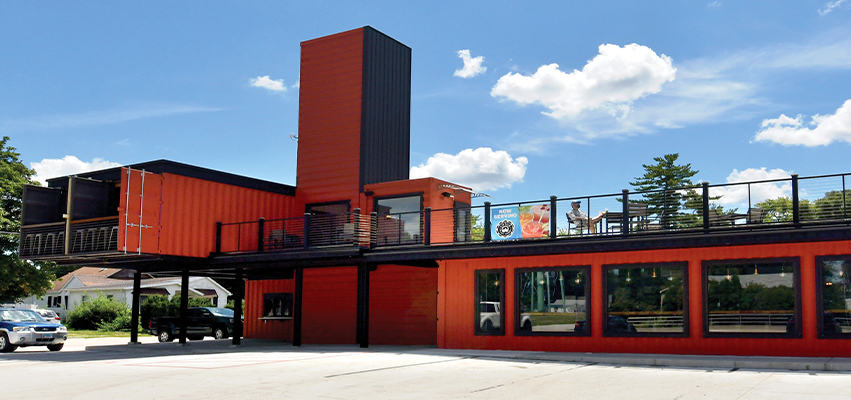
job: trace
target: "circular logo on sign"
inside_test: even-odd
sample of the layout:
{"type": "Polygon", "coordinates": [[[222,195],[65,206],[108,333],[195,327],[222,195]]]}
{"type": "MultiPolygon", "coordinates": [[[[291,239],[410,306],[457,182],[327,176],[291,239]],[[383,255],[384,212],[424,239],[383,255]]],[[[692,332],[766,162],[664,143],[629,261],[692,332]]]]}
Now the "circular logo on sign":
{"type": "Polygon", "coordinates": [[[513,222],[509,220],[502,220],[497,224],[496,228],[496,232],[499,237],[503,238],[507,238],[513,235],[515,228],[515,226],[513,222]]]}

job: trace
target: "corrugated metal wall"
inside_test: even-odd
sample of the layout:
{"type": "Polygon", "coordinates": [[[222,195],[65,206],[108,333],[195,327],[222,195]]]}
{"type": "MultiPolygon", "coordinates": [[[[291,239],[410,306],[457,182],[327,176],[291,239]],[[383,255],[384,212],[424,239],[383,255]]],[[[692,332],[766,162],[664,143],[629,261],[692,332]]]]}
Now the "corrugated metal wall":
{"type": "Polygon", "coordinates": [[[305,269],[304,276],[302,302],[302,342],[308,344],[356,344],[357,286],[357,267],[339,267],[332,268],[305,269]]]}
{"type": "Polygon", "coordinates": [[[442,261],[439,275],[438,324],[438,346],[445,348],[464,348],[577,352],[600,352],[791,356],[834,356],[838,354],[851,354],[851,341],[817,339],[815,256],[851,253],[851,241],[797,243],[644,251],[480,259],[442,261]],[[702,328],[702,260],[768,258],[800,256],[803,338],[704,338],[702,328]],[[602,265],[620,263],[689,262],[689,338],[602,337],[602,265]],[[532,337],[514,336],[514,269],[524,267],[572,266],[570,265],[592,265],[591,300],[592,337],[532,337]],[[474,336],[474,270],[505,268],[506,321],[505,336],[474,336]]]}
{"type": "Polygon", "coordinates": [[[364,27],[362,120],[360,170],[360,185],[408,179],[410,164],[410,120],[411,88],[411,49],[386,35],[370,27],[364,27]]]}
{"type": "Polygon", "coordinates": [[[129,253],[139,252],[153,254],[160,254],[161,209],[162,201],[162,175],[133,170],[128,174],[128,168],[122,168],[119,210],[118,243],[118,250],[125,250],[129,253]]]}
{"type": "Polygon", "coordinates": [[[411,345],[436,345],[437,297],[437,269],[421,268],[391,265],[382,265],[370,274],[370,285],[369,340],[370,344],[411,345]]]}
{"type": "Polygon", "coordinates": [[[265,280],[259,281],[251,280],[245,282],[245,295],[246,301],[244,313],[244,337],[251,338],[279,340],[292,342],[293,328],[293,320],[261,320],[263,309],[263,295],[267,293],[294,293],[294,279],[287,279],[285,280],[265,280]]]}
{"type": "Polygon", "coordinates": [[[359,191],[362,80],[363,76],[363,28],[349,31],[301,43],[301,66],[299,100],[299,136],[297,178],[297,195],[304,204],[351,199],[355,208],[359,191]]]}
{"type": "Polygon", "coordinates": [[[215,250],[216,222],[241,222],[257,220],[262,217],[268,219],[278,219],[300,214],[294,197],[195,179],[166,173],[163,177],[162,230],[160,246],[161,254],[201,257],[206,257],[215,250]]]}

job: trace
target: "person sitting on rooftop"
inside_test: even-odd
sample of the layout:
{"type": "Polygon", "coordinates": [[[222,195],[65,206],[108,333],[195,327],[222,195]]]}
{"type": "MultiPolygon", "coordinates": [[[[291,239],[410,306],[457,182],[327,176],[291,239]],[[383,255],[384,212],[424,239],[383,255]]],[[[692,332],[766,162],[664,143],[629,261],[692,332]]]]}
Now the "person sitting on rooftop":
{"type": "Polygon", "coordinates": [[[587,214],[580,209],[581,203],[579,200],[571,202],[572,210],[567,213],[567,217],[570,222],[580,229],[588,228],[591,234],[596,234],[596,223],[604,217],[602,212],[590,219],[587,214]]]}

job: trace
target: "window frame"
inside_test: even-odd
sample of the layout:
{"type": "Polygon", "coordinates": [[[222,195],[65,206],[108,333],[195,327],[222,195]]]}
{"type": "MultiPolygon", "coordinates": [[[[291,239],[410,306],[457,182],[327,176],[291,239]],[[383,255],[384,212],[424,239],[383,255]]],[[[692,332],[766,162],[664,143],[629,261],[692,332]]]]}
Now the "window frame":
{"type": "Polygon", "coordinates": [[[851,255],[833,255],[829,256],[819,256],[815,258],[816,286],[817,324],[817,337],[820,339],[847,339],[851,338],[851,332],[834,334],[826,334],[824,331],[824,316],[825,312],[824,307],[824,276],[823,263],[827,260],[843,260],[851,263],[851,255]]]}
{"type": "Polygon", "coordinates": [[[801,266],[800,257],[780,257],[778,258],[768,258],[705,260],[701,261],[702,277],[701,281],[702,301],[702,311],[703,338],[802,338],[802,325],[801,266]],[[730,265],[749,264],[758,264],[782,263],[787,262],[792,264],[794,274],[793,281],[793,288],[795,295],[795,307],[794,316],[796,321],[795,332],[789,333],[770,333],[748,332],[737,333],[727,332],[709,332],[708,271],[710,267],[730,265]]]}
{"type": "Polygon", "coordinates": [[[506,329],[505,328],[506,315],[505,304],[505,288],[506,284],[505,279],[506,276],[504,267],[497,269],[478,269],[474,270],[474,297],[473,310],[474,334],[477,336],[505,336],[506,329]],[[500,327],[493,332],[484,331],[480,326],[481,322],[479,294],[480,294],[479,276],[482,274],[491,274],[498,273],[501,284],[499,285],[500,311],[500,327]]]}
{"type": "Polygon", "coordinates": [[[294,294],[291,292],[281,292],[271,293],[263,293],[262,313],[260,319],[293,319],[294,309],[294,294]],[[267,308],[267,301],[273,301],[276,299],[281,299],[281,307],[283,311],[287,308],[285,306],[288,301],[289,305],[290,315],[268,315],[270,310],[274,310],[274,302],[271,308],[267,308]]]}
{"type": "MultiPolygon", "coordinates": [[[[413,243],[422,243],[424,238],[425,228],[423,219],[423,214],[425,199],[425,192],[412,192],[410,193],[406,193],[372,197],[373,201],[373,210],[379,218],[381,218],[381,214],[379,210],[379,201],[397,199],[419,197],[419,220],[418,237],[410,242],[405,241],[399,238],[399,243],[386,243],[381,246],[386,246],[409,245],[413,243]]],[[[401,213],[413,213],[413,211],[405,211],[401,213]]],[[[387,215],[393,215],[392,212],[387,215]]]]}
{"type": "Polygon", "coordinates": [[[592,298],[591,293],[591,265],[573,265],[569,266],[526,267],[514,269],[514,336],[574,336],[578,337],[591,336],[591,328],[593,319],[591,309],[592,298]],[[533,331],[525,332],[521,330],[521,321],[522,317],[520,300],[521,302],[520,274],[525,273],[548,272],[551,271],[578,271],[584,274],[585,308],[585,328],[582,332],[578,333],[574,331],[538,332],[533,331]]]}
{"type": "Polygon", "coordinates": [[[629,263],[625,264],[603,264],[602,269],[602,336],[607,337],[652,337],[675,338],[684,338],[690,336],[690,313],[689,300],[690,296],[689,273],[689,261],[675,261],[670,262],[629,263]],[[651,268],[653,267],[672,267],[681,268],[683,272],[683,328],[682,332],[609,332],[608,325],[609,307],[608,278],[608,272],[613,269],[632,269],[651,268]]]}

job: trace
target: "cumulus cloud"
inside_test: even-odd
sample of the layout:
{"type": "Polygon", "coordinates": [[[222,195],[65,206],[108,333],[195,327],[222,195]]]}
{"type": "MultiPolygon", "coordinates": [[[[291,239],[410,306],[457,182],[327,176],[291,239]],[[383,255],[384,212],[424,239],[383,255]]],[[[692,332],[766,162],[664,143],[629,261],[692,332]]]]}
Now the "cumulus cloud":
{"type": "Polygon", "coordinates": [[[818,13],[823,16],[831,12],[836,8],[842,5],[847,0],[835,0],[829,2],[825,4],[824,8],[818,10],[818,13]]]}
{"type": "Polygon", "coordinates": [[[462,78],[471,78],[484,72],[488,69],[482,66],[484,59],[483,55],[473,58],[471,55],[470,50],[466,49],[457,51],[459,57],[463,60],[464,65],[462,69],[456,70],[453,75],[462,78]]]}
{"type": "Polygon", "coordinates": [[[768,170],[764,167],[759,169],[751,168],[740,171],[734,169],[726,179],[726,183],[752,182],[783,179],[785,180],[780,182],[765,182],[746,185],[733,185],[710,188],[710,196],[722,196],[714,202],[723,205],[744,208],[762,201],[791,195],[791,172],[780,169],[768,170]]]}
{"type": "Polygon", "coordinates": [[[31,162],[29,167],[36,171],[35,179],[45,186],[47,179],[64,176],[73,175],[79,173],[111,168],[122,166],[121,164],[97,158],[94,159],[90,162],[85,162],[74,156],[68,155],[61,159],[44,159],[40,162],[31,162]]]}
{"type": "Polygon", "coordinates": [[[411,168],[410,175],[412,179],[428,177],[433,177],[469,187],[478,191],[484,191],[493,190],[505,187],[509,189],[514,182],[522,182],[528,162],[526,157],[517,157],[513,159],[506,151],[499,150],[495,151],[490,148],[465,149],[456,155],[439,153],[429,158],[426,163],[411,168]]]}
{"type": "Polygon", "coordinates": [[[650,48],[636,44],[632,44],[622,47],[610,44],[599,45],[599,54],[587,63],[581,71],[575,70],[569,73],[560,70],[558,63],[541,66],[533,75],[523,75],[519,73],[510,73],[501,77],[491,91],[493,97],[502,97],[520,104],[539,104],[549,109],[544,114],[557,118],[575,116],[586,110],[604,108],[613,114],[627,114],[632,102],[643,97],[660,91],[663,84],[674,80],[676,73],[671,58],[664,55],[659,56],[650,48]]]}
{"type": "Polygon", "coordinates": [[[259,76],[255,78],[250,79],[250,85],[254,87],[264,88],[273,92],[280,93],[287,92],[287,88],[284,84],[283,79],[275,80],[271,79],[269,75],[264,76],[259,76]]]}
{"type": "Polygon", "coordinates": [[[849,99],[832,115],[814,115],[806,127],[803,121],[804,117],[799,114],[795,119],[782,114],[779,118],[763,120],[760,131],[755,136],[755,141],[765,141],[788,145],[821,146],[830,144],[835,141],[843,141],[851,143],[851,99],[849,99]]]}

